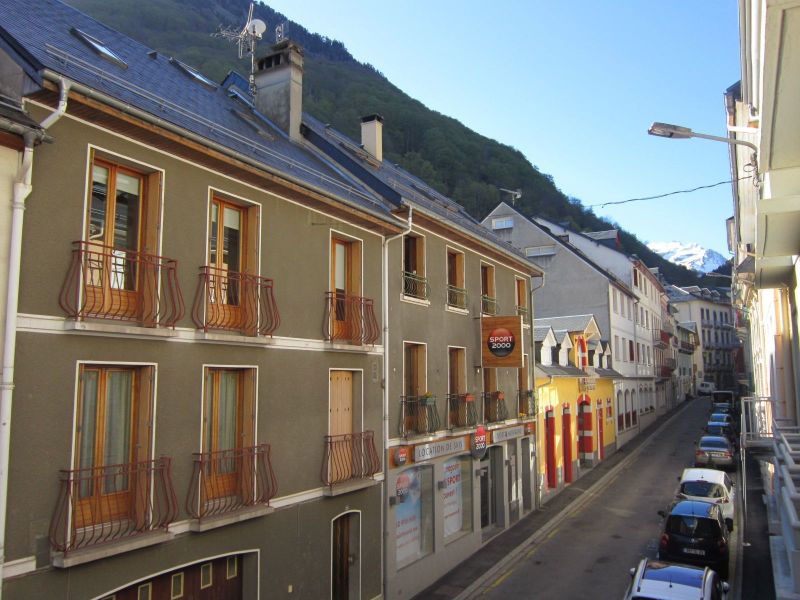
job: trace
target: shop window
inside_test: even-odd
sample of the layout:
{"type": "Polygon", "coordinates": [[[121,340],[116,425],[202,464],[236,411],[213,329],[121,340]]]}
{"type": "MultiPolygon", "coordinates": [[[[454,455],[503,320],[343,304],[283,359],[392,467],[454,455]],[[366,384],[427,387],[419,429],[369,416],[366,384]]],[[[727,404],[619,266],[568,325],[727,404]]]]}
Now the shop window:
{"type": "Polygon", "coordinates": [[[472,531],[472,457],[468,455],[447,460],[443,465],[444,475],[442,494],[444,535],[445,539],[450,538],[463,532],[472,531]]]}
{"type": "Polygon", "coordinates": [[[416,467],[405,470],[398,475],[395,491],[397,500],[395,511],[396,563],[398,568],[403,568],[432,553],[433,549],[433,467],[416,467]]]}

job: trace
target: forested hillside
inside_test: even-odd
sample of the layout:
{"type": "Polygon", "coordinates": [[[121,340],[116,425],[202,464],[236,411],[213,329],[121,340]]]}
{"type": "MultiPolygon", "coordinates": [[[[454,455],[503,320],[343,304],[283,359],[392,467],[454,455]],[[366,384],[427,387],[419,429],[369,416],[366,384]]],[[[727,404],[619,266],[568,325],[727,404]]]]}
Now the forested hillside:
{"type": "MultiPolygon", "coordinates": [[[[360,136],[359,117],[376,112],[385,117],[384,140],[385,158],[404,167],[462,205],[476,218],[481,219],[502,199],[498,188],[522,189],[522,197],[515,206],[525,215],[540,215],[581,231],[608,229],[614,227],[559,190],[550,176],[537,170],[518,150],[478,134],[454,119],[429,109],[396,87],[372,66],[356,62],[342,43],[310,32],[263,4],[256,4],[255,15],[268,23],[266,39],[261,44],[262,51],[273,38],[275,24],[287,22],[285,34],[305,48],[304,110],[356,139],[360,136]]],[[[250,0],[66,0],[72,5],[110,26],[165,54],[177,57],[219,82],[231,68],[246,74],[250,63],[238,60],[235,47],[212,34],[220,25],[242,27],[247,14],[250,0]]],[[[650,250],[631,233],[621,230],[621,243],[627,252],[636,254],[649,265],[659,267],[670,281],[679,285],[703,284],[696,273],[668,262],[650,250]]]]}

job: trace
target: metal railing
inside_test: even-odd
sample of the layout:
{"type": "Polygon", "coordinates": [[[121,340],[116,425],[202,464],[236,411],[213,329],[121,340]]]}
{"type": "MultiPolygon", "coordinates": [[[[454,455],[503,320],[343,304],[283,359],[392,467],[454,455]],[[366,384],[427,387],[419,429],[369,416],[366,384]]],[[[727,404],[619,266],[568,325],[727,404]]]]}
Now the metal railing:
{"type": "Polygon", "coordinates": [[[325,436],[325,446],[321,472],[321,479],[325,487],[351,480],[371,478],[380,471],[381,466],[379,457],[375,447],[373,431],[366,431],[358,433],[329,436],[325,436]]]}
{"type": "Polygon", "coordinates": [[[518,413],[520,417],[532,417],[536,415],[536,409],[534,391],[532,390],[517,390],[517,401],[518,413]]]}
{"type": "Polygon", "coordinates": [[[277,481],[271,464],[269,443],[213,452],[194,453],[194,466],[186,501],[186,512],[197,520],[229,513],[259,504],[267,504],[277,494],[277,481]]]}
{"type": "Polygon", "coordinates": [[[81,320],[88,318],[122,321],[131,321],[146,327],[173,327],[184,316],[184,303],[177,277],[177,261],[168,258],[125,249],[119,249],[90,242],[76,241],[73,245],[71,262],[59,296],[59,304],[68,317],[81,320]]]}
{"type": "Polygon", "coordinates": [[[325,292],[325,313],[323,323],[323,336],[326,341],[345,341],[358,345],[372,345],[379,339],[381,331],[375,315],[373,299],[335,292],[325,292]]]}
{"type": "Polygon", "coordinates": [[[430,287],[427,278],[420,276],[415,273],[407,272],[403,271],[403,295],[411,297],[426,300],[429,298],[430,292],[430,287]]]}
{"type": "Polygon", "coordinates": [[[447,289],[447,305],[454,308],[465,309],[467,308],[467,290],[453,285],[448,284],[447,289]]]}
{"type": "Polygon", "coordinates": [[[258,335],[271,336],[280,324],[280,316],[274,295],[272,280],[258,276],[203,265],[200,270],[192,315],[194,322],[199,329],[235,331],[244,335],[254,336],[258,335]]]}
{"type": "Polygon", "coordinates": [[[481,295],[481,310],[482,314],[491,315],[496,315],[498,311],[498,306],[496,298],[485,295],[481,295]]]}
{"type": "Polygon", "coordinates": [[[518,316],[522,316],[522,320],[524,324],[530,324],[530,312],[528,308],[523,306],[516,306],[516,313],[518,316]]]}
{"type": "Polygon", "coordinates": [[[472,394],[447,394],[447,405],[448,409],[447,416],[447,428],[450,429],[462,427],[472,427],[478,424],[478,412],[476,407],[475,396],[472,394]]]}
{"type": "Polygon", "coordinates": [[[80,549],[116,541],[161,529],[166,531],[178,515],[178,505],[171,478],[171,461],[167,456],[156,459],[131,463],[60,471],[60,487],[55,509],[50,522],[49,535],[52,548],[65,554],[80,549]]]}
{"type": "Polygon", "coordinates": [[[495,391],[483,392],[482,396],[483,400],[483,418],[485,423],[489,423],[502,422],[509,418],[507,407],[505,401],[505,392],[495,391]]]}
{"type": "Polygon", "coordinates": [[[399,436],[406,437],[413,435],[422,435],[434,433],[441,428],[441,422],[437,409],[435,396],[402,396],[400,402],[400,415],[398,427],[399,436]]]}

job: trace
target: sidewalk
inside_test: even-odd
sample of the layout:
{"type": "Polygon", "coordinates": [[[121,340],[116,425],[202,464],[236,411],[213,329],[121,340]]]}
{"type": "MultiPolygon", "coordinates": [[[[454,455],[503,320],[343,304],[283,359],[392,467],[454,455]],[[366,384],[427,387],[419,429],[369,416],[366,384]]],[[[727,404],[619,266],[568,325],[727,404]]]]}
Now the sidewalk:
{"type": "Polygon", "coordinates": [[[540,533],[545,534],[549,524],[560,515],[566,515],[593,485],[600,482],[621,463],[637,450],[648,439],[649,435],[691,402],[697,402],[698,398],[680,404],[662,417],[650,425],[622,448],[591,469],[584,471],[582,476],[574,483],[565,488],[538,510],[531,512],[511,528],[499,534],[470,557],[426,589],[414,597],[415,600],[449,600],[458,597],[481,580],[481,578],[500,563],[509,559],[532,537],[540,533]]]}

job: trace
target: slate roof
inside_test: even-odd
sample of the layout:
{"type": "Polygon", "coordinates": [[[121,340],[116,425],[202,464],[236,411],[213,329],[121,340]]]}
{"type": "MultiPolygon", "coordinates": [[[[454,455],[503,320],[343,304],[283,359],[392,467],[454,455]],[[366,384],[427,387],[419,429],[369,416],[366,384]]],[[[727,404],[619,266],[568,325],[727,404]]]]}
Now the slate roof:
{"type": "Polygon", "coordinates": [[[535,318],[536,326],[551,326],[554,330],[558,331],[562,330],[572,332],[585,330],[593,318],[592,314],[576,315],[552,317],[540,317],[535,318]]]}
{"type": "Polygon", "coordinates": [[[587,377],[587,373],[583,371],[583,370],[573,366],[547,365],[535,364],[535,371],[541,371],[545,376],[562,377],[568,377],[572,378],[577,377],[587,377]]]}
{"type": "Polygon", "coordinates": [[[625,377],[618,372],[613,369],[597,368],[596,367],[595,372],[598,377],[617,379],[621,379],[625,377]]]}
{"type": "Polygon", "coordinates": [[[354,166],[356,175],[375,192],[383,195],[386,199],[399,205],[401,199],[426,213],[452,223],[472,235],[494,246],[505,254],[511,255],[530,266],[532,270],[540,270],[521,251],[502,240],[473,217],[458,203],[435,190],[422,180],[407,171],[385,159],[379,162],[371,156],[356,142],[329,125],[323,123],[311,115],[304,113],[302,122],[308,129],[306,134],[312,143],[320,144],[321,150],[335,153],[335,160],[345,160],[348,167],[354,166]]]}
{"type": "Polygon", "coordinates": [[[167,56],[161,54],[57,0],[38,0],[31,2],[16,0],[0,0],[0,46],[18,60],[33,79],[40,82],[48,70],[89,88],[242,155],[272,171],[388,219],[388,206],[384,200],[338,170],[327,161],[300,145],[290,141],[284,132],[252,108],[246,91],[242,94],[239,88],[241,77],[225,80],[230,85],[213,87],[199,81],[167,56]],[[120,58],[127,67],[105,58],[76,34],[76,29],[95,38],[120,58]]]}
{"type": "Polygon", "coordinates": [[[552,328],[548,325],[534,325],[534,342],[541,342],[545,339],[552,328]]]}

